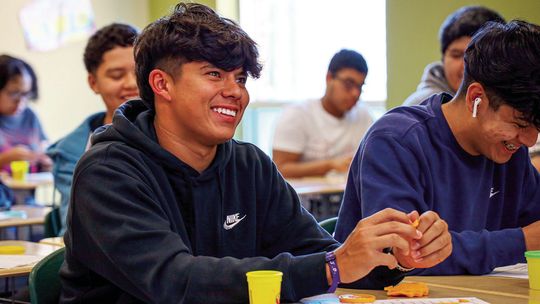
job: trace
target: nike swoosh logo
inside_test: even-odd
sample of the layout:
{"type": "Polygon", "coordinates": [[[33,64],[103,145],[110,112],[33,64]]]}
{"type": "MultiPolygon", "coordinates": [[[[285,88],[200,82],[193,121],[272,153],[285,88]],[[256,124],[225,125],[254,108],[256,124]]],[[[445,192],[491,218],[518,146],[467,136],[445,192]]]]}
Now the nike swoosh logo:
{"type": "Polygon", "coordinates": [[[231,229],[241,222],[247,215],[247,214],[243,216],[245,217],[240,218],[235,222],[231,224],[226,224],[228,223],[224,222],[223,226],[225,230],[229,230],[231,229]]]}
{"type": "Polygon", "coordinates": [[[500,192],[501,191],[498,191],[494,192],[490,192],[490,197],[489,195],[490,198],[494,196],[500,192]]]}

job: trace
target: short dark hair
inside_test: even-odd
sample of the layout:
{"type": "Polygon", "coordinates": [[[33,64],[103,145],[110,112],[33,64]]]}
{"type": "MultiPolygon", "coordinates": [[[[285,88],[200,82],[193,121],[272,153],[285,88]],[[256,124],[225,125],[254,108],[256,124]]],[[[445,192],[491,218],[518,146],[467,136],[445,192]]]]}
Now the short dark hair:
{"type": "Polygon", "coordinates": [[[154,109],[154,94],[148,82],[148,76],[153,69],[159,68],[172,75],[185,63],[196,61],[206,61],[217,67],[226,71],[231,71],[242,66],[245,73],[254,78],[259,78],[262,66],[258,61],[258,52],[256,44],[234,21],[220,16],[211,9],[203,5],[195,3],[178,3],[171,14],[157,20],[146,27],[136,41],[135,46],[136,75],[141,97],[148,106],[154,109]]]}
{"type": "Polygon", "coordinates": [[[507,24],[489,22],[474,35],[465,53],[464,60],[464,79],[458,92],[458,96],[465,96],[468,86],[474,82],[480,83],[485,89],[490,102],[490,106],[496,111],[500,105],[505,104],[520,112],[523,120],[534,125],[540,130],[540,26],[519,20],[514,20],[507,24]]]}
{"type": "Polygon", "coordinates": [[[441,51],[443,55],[450,44],[454,41],[465,36],[472,37],[487,21],[492,21],[504,23],[505,21],[503,17],[493,10],[482,6],[465,6],[457,10],[448,16],[440,27],[439,36],[441,47],[441,51]]]}
{"type": "Polygon", "coordinates": [[[28,63],[21,59],[3,54],[5,55],[0,55],[0,90],[3,90],[9,81],[18,76],[22,76],[25,72],[30,76],[32,83],[29,98],[30,100],[34,100],[38,98],[38,90],[37,77],[32,67],[28,63]]]}
{"type": "Polygon", "coordinates": [[[95,73],[95,72],[103,61],[103,54],[110,50],[114,49],[116,47],[128,47],[133,46],[135,39],[138,34],[138,30],[131,25],[118,23],[113,23],[106,26],[95,32],[88,40],[84,53],[83,58],[86,69],[89,73],[95,73]]]}
{"type": "Polygon", "coordinates": [[[355,51],[346,49],[342,49],[333,56],[329,64],[328,70],[333,76],[340,70],[346,68],[350,68],[354,69],[363,74],[367,75],[368,71],[368,67],[366,62],[363,56],[359,53],[355,51]]]}

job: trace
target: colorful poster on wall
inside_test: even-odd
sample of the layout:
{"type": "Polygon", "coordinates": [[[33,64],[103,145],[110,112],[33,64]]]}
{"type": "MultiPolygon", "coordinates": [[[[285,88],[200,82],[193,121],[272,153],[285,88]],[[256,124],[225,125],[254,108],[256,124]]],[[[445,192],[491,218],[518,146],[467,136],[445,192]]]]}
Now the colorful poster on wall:
{"type": "Polygon", "coordinates": [[[47,51],[55,49],[69,42],[87,39],[95,30],[94,16],[90,0],[32,0],[22,8],[19,15],[27,46],[30,50],[41,51],[47,51]]]}

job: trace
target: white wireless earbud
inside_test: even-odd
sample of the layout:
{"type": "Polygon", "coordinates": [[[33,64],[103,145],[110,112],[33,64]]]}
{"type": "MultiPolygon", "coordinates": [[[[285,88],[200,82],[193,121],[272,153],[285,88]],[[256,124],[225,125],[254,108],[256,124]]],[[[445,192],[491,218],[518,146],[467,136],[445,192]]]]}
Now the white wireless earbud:
{"type": "Polygon", "coordinates": [[[477,117],[477,110],[478,106],[481,102],[481,98],[478,97],[474,100],[473,109],[472,117],[477,117]]]}

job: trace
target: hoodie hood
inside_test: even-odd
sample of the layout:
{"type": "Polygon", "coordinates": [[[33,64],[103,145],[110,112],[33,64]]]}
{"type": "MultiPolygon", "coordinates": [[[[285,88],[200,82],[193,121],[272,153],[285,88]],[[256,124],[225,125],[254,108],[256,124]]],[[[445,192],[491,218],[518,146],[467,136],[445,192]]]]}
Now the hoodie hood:
{"type": "Polygon", "coordinates": [[[455,95],[455,91],[451,89],[446,78],[445,79],[443,64],[440,62],[435,62],[428,65],[425,69],[420,83],[417,88],[417,90],[432,89],[437,89],[441,92],[447,92],[451,94],[451,95],[455,95]]]}
{"type": "Polygon", "coordinates": [[[183,175],[187,175],[198,180],[205,180],[210,178],[217,172],[223,169],[230,158],[232,146],[230,140],[218,146],[215,158],[207,169],[200,174],[194,169],[171,153],[160,146],[154,126],[155,111],[147,107],[143,101],[139,99],[134,99],[126,102],[117,109],[114,114],[112,124],[103,126],[95,131],[91,139],[93,145],[98,145],[101,143],[119,142],[125,144],[143,152],[157,162],[163,167],[171,171],[180,171],[183,175]]]}
{"type": "Polygon", "coordinates": [[[450,88],[450,87],[444,73],[444,68],[442,62],[438,61],[430,64],[426,67],[421,78],[421,80],[415,92],[408,97],[402,104],[408,106],[420,104],[425,100],[431,96],[437,94],[445,92],[450,94],[454,96],[456,92],[450,88]]]}

